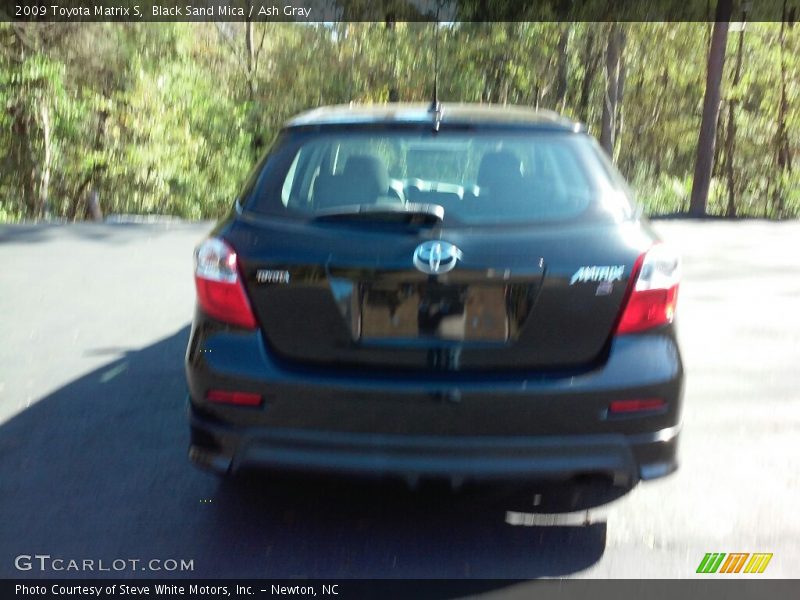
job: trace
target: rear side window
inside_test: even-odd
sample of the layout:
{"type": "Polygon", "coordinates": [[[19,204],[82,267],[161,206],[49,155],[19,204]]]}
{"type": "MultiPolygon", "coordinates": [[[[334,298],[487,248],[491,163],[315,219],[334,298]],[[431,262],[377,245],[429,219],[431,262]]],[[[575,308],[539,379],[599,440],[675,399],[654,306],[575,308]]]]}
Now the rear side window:
{"type": "Polygon", "coordinates": [[[471,226],[580,220],[614,213],[615,218],[630,216],[630,209],[625,192],[610,174],[587,136],[563,132],[507,132],[376,130],[341,130],[287,133],[280,138],[247,191],[244,201],[246,209],[261,213],[308,218],[323,212],[363,205],[400,205],[410,203],[438,204],[445,209],[444,224],[471,226]]]}

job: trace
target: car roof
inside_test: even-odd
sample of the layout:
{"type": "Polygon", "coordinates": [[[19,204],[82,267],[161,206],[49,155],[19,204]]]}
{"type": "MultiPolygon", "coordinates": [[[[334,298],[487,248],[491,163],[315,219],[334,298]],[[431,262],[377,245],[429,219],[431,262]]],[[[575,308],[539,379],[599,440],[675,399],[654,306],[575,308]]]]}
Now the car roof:
{"type": "Polygon", "coordinates": [[[450,125],[557,130],[576,132],[586,131],[582,124],[562,116],[553,111],[512,105],[452,103],[440,103],[438,112],[431,109],[431,104],[422,103],[350,104],[321,107],[301,113],[286,123],[286,128],[338,126],[381,125],[433,125],[437,122],[445,127],[450,125]]]}

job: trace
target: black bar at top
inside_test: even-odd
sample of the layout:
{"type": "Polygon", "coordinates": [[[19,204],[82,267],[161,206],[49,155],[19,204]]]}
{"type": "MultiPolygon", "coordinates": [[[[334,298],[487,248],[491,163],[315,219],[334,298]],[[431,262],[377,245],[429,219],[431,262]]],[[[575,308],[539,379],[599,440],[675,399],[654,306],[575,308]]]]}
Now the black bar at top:
{"type": "Polygon", "coordinates": [[[2,0],[0,0],[0,20],[30,22],[131,22],[210,21],[301,22],[387,22],[423,22],[436,20],[437,8],[440,22],[516,22],[525,21],[622,22],[643,21],[714,22],[717,2],[730,3],[733,20],[741,20],[743,12],[747,21],[775,22],[782,21],[792,22],[800,17],[800,0],[2,0]]]}

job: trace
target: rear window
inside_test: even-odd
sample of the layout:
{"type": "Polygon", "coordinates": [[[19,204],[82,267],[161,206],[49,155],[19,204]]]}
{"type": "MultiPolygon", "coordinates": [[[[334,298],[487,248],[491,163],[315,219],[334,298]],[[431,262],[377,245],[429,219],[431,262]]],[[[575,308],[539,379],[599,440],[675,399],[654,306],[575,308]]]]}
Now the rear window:
{"type": "Polygon", "coordinates": [[[612,215],[615,220],[629,217],[631,210],[626,193],[609,173],[595,142],[589,136],[554,132],[530,132],[420,131],[373,129],[364,131],[342,130],[284,133],[253,175],[243,195],[245,209],[265,214],[312,218],[318,213],[360,205],[395,206],[412,203],[435,204],[443,207],[445,225],[483,225],[580,220],[612,215]]]}

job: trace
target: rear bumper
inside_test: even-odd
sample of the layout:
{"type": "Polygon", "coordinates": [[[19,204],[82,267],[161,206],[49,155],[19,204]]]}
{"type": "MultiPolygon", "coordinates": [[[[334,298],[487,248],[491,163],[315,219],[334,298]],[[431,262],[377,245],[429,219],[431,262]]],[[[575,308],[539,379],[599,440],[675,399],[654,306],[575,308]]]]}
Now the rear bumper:
{"type": "Polygon", "coordinates": [[[197,465],[225,473],[251,467],[408,478],[430,477],[469,480],[564,478],[586,474],[610,475],[621,485],[662,476],[675,470],[682,409],[683,369],[673,330],[614,338],[604,364],[581,373],[563,374],[528,373],[424,375],[291,368],[272,358],[260,333],[229,330],[199,320],[193,327],[186,362],[191,430],[190,456],[197,465]],[[217,404],[204,399],[210,388],[258,393],[264,399],[260,407],[241,407],[217,404]],[[644,398],[662,398],[665,407],[657,411],[619,415],[608,414],[611,401],[644,398]]]}
{"type": "Polygon", "coordinates": [[[640,480],[668,475],[677,468],[677,444],[680,425],[652,433],[632,435],[608,434],[557,436],[473,437],[415,436],[236,427],[215,422],[201,415],[189,405],[192,437],[189,454],[192,461],[200,467],[221,473],[232,473],[244,468],[259,468],[376,477],[394,476],[413,481],[423,478],[440,478],[458,482],[468,481],[564,479],[591,474],[609,476],[617,486],[633,486],[640,480]]]}

